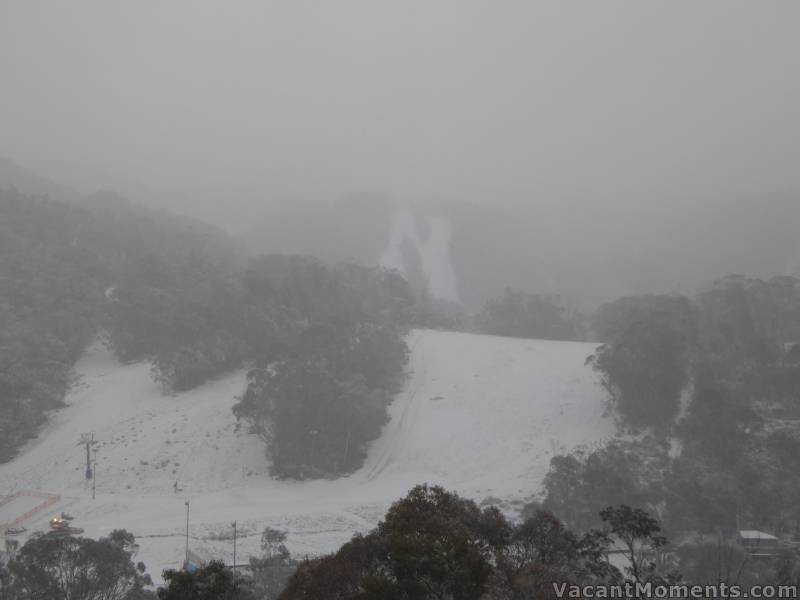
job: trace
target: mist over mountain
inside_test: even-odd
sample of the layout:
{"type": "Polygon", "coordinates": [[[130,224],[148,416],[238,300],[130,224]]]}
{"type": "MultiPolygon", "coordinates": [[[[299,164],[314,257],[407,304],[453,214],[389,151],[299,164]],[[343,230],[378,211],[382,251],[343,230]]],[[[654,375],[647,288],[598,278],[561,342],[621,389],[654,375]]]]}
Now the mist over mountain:
{"type": "Polygon", "coordinates": [[[68,187],[52,181],[25,168],[6,157],[0,156],[0,186],[5,187],[13,187],[26,194],[41,196],[46,196],[66,202],[77,202],[81,196],[76,192],[68,187]]]}
{"type": "Polygon", "coordinates": [[[534,293],[561,294],[582,306],[591,307],[618,296],[648,292],[692,294],[720,274],[735,273],[763,277],[800,274],[800,245],[794,225],[800,221],[800,193],[788,192],[763,196],[698,201],[692,208],[675,209],[672,205],[598,205],[589,211],[582,202],[560,202],[501,205],[438,201],[411,204],[374,196],[356,196],[328,203],[289,205],[276,209],[243,236],[251,250],[305,253],[335,260],[352,260],[371,265],[384,264],[399,268],[416,287],[437,294],[431,278],[442,277],[441,271],[423,263],[424,244],[431,239],[433,222],[448,224],[447,259],[455,282],[455,294],[439,291],[439,298],[457,300],[476,310],[508,286],[534,293]]]}
{"type": "MultiPolygon", "coordinates": [[[[800,254],[800,3],[669,0],[663,2],[482,0],[291,2],[172,0],[168,3],[0,1],[0,598],[300,600],[338,598],[496,600],[631,595],[606,586],[783,583],[794,597],[800,587],[800,254]]],[[[704,587],[708,598],[730,595],[704,587]]]]}
{"type": "MultiPolygon", "coordinates": [[[[382,266],[400,270],[417,291],[477,310],[508,287],[535,293],[562,295],[577,306],[590,309],[618,296],[650,292],[692,294],[721,274],[742,274],[753,277],[800,274],[800,245],[795,226],[800,220],[800,192],[788,191],[751,197],[705,198],[694,202],[603,204],[589,205],[578,200],[482,203],[440,200],[406,202],[378,192],[362,192],[324,202],[301,201],[255,206],[244,226],[223,219],[214,225],[230,232],[244,252],[304,254],[331,262],[351,261],[368,266],[382,266]],[[447,229],[436,234],[436,224],[447,229]]],[[[25,193],[48,196],[80,206],[99,208],[121,205],[135,211],[138,201],[148,205],[147,198],[126,199],[112,192],[98,192],[82,197],[66,186],[50,181],[5,159],[0,162],[0,185],[15,187],[25,193]]]]}
{"type": "MultiPolygon", "coordinates": [[[[79,198],[102,188],[149,206],[191,216],[244,237],[255,251],[281,251],[378,264],[382,256],[405,255],[405,273],[420,289],[436,263],[434,293],[477,307],[509,285],[539,293],[562,293],[582,305],[642,291],[690,292],[703,282],[731,272],[761,277],[796,272],[799,253],[791,234],[799,197],[800,61],[795,42],[799,8],[793,3],[748,4],[670,2],[649,6],[510,2],[498,7],[478,0],[409,7],[356,1],[347,6],[279,7],[250,2],[231,11],[211,2],[178,2],[167,7],[109,6],[93,3],[56,8],[26,3],[0,8],[0,70],[6,75],[0,120],[0,153],[33,172],[76,190],[79,198]],[[391,249],[393,216],[397,206],[412,213],[419,229],[391,249]],[[430,217],[449,232],[449,262],[427,234],[430,217]],[[26,31],[36,31],[43,42],[31,47],[26,31]]],[[[65,197],[74,194],[35,177],[27,191],[65,197]]],[[[20,188],[23,180],[14,175],[5,179],[20,188]]]]}

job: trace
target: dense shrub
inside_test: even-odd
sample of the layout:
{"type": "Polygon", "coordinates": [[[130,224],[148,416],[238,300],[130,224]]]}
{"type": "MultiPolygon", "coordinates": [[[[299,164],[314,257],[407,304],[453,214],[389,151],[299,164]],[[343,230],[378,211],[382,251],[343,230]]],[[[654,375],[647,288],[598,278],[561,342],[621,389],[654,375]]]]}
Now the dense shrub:
{"type": "Polygon", "coordinates": [[[658,484],[668,467],[666,449],[651,437],[639,441],[616,441],[593,451],[577,451],[570,455],[556,456],[551,459],[550,468],[544,480],[545,497],[542,507],[556,514],[569,526],[578,531],[586,531],[599,525],[598,514],[607,505],[626,504],[641,507],[658,504],[662,491],[658,484]]]}
{"type": "Polygon", "coordinates": [[[501,299],[487,303],[483,310],[475,316],[475,324],[480,332],[494,335],[555,340],[576,340],[583,339],[583,317],[576,311],[569,309],[560,297],[530,294],[506,288],[504,295],[501,299]]]}
{"type": "Polygon", "coordinates": [[[691,305],[686,298],[646,296],[637,298],[624,298],[601,309],[596,328],[607,338],[607,343],[601,346],[589,360],[595,370],[601,374],[603,384],[609,392],[613,405],[626,423],[636,427],[652,427],[662,431],[669,430],[678,414],[680,397],[690,378],[690,353],[694,337],[691,305]]]}
{"type": "Polygon", "coordinates": [[[366,443],[378,437],[387,417],[386,408],[401,383],[408,351],[400,331],[390,325],[362,324],[358,326],[318,326],[301,333],[289,345],[285,359],[251,370],[246,391],[234,410],[238,416],[248,419],[267,442],[273,473],[280,476],[305,477],[348,472],[360,466],[365,456],[366,443]]]}
{"type": "MultiPolygon", "coordinates": [[[[548,495],[544,504],[571,522],[592,511],[586,504],[598,495],[614,493],[633,500],[649,489],[648,505],[658,506],[670,531],[687,538],[692,535],[709,536],[741,527],[766,531],[793,538],[798,534],[800,479],[794,466],[800,457],[797,384],[799,378],[794,346],[800,315],[800,281],[782,276],[764,282],[732,275],[711,285],[693,300],[663,296],[623,298],[600,309],[594,327],[607,341],[589,361],[600,372],[623,422],[638,427],[650,426],[662,445],[671,448],[669,460],[661,460],[661,468],[641,470],[622,460],[631,475],[621,477],[610,471],[599,478],[580,457],[556,457],[546,478],[548,495]],[[682,388],[688,401],[679,414],[677,401],[682,388]]],[[[632,448],[634,464],[653,464],[644,448],[632,448]]],[[[745,566],[741,577],[763,577],[755,567],[745,566]]],[[[701,567],[695,553],[686,554],[692,569],[701,567]]]]}
{"type": "Polygon", "coordinates": [[[105,268],[94,254],[92,240],[84,234],[90,222],[86,212],[42,199],[25,197],[12,190],[0,190],[0,462],[11,458],[19,445],[34,433],[43,420],[45,411],[59,406],[68,387],[70,370],[96,331],[102,299],[102,284],[105,268]]]}
{"type": "Polygon", "coordinates": [[[556,573],[568,575],[566,580],[575,582],[591,580],[582,564],[584,547],[578,539],[555,522],[548,528],[537,527],[533,520],[516,530],[495,508],[479,509],[474,503],[437,487],[417,486],[403,499],[393,505],[377,528],[365,536],[356,536],[335,554],[304,563],[290,579],[282,599],[382,598],[453,599],[524,597],[524,592],[533,589],[551,591],[550,580],[556,573]]]}
{"type": "Polygon", "coordinates": [[[121,600],[155,600],[155,595],[146,589],[152,582],[142,563],[134,564],[132,559],[136,549],[134,536],[123,530],[114,530],[109,536],[95,540],[81,537],[40,535],[31,537],[8,564],[8,576],[3,583],[3,592],[10,598],[21,600],[34,600],[42,598],[53,598],[121,600]]]}
{"type": "Polygon", "coordinates": [[[481,509],[471,502],[441,488],[424,485],[415,487],[406,497],[392,506],[381,523],[369,534],[356,536],[336,553],[303,563],[290,579],[282,599],[325,600],[339,598],[412,598],[422,600],[447,598],[464,600],[479,599],[556,598],[554,582],[566,587],[593,584],[621,584],[627,581],[662,583],[674,580],[677,575],[652,559],[667,541],[661,535],[659,522],[646,512],[624,506],[604,507],[601,521],[620,539],[629,542],[624,557],[630,565],[622,572],[607,562],[607,552],[612,539],[602,530],[594,530],[584,535],[574,534],[550,512],[537,511],[522,523],[513,526],[495,507],[481,509]]]}
{"type": "Polygon", "coordinates": [[[146,211],[108,194],[92,197],[86,210],[5,190],[0,191],[0,444],[0,461],[9,459],[24,440],[35,434],[48,409],[58,408],[68,388],[71,368],[93,338],[100,333],[121,361],[151,361],[153,375],[169,393],[184,391],[246,364],[253,367],[250,387],[238,415],[249,418],[255,427],[276,432],[269,446],[276,451],[275,471],[329,474],[350,470],[360,464],[365,443],[377,436],[386,417],[386,405],[401,383],[407,354],[402,328],[412,324],[419,314],[415,296],[405,280],[395,272],[344,264],[331,267],[310,257],[276,255],[245,260],[225,236],[197,222],[146,211]],[[280,364],[280,382],[265,376],[267,365],[280,364]],[[309,430],[318,432],[309,448],[309,430]]]}
{"type": "Polygon", "coordinates": [[[185,265],[212,265],[217,270],[226,269],[235,254],[223,235],[190,220],[150,213],[106,194],[88,199],[89,209],[40,198],[24,196],[13,190],[0,189],[0,461],[9,459],[24,440],[33,435],[48,409],[58,408],[69,386],[69,374],[76,360],[99,332],[106,330],[117,354],[125,360],[154,357],[158,346],[153,342],[171,331],[168,326],[180,307],[162,311],[176,285],[168,283],[189,270],[185,265]]]}

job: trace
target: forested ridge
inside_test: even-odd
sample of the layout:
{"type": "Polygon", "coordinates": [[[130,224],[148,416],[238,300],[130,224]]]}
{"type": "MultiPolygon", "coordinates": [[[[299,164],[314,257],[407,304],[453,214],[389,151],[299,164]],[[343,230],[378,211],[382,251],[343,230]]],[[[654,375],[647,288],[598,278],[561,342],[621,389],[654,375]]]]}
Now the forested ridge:
{"type": "Polygon", "coordinates": [[[318,476],[351,470],[361,463],[364,444],[378,435],[392,394],[401,383],[408,352],[402,337],[407,327],[428,318],[404,279],[395,273],[349,264],[329,265],[310,257],[275,255],[252,258],[242,255],[231,238],[203,223],[141,208],[109,194],[94,196],[78,207],[5,189],[0,194],[0,459],[8,460],[45,420],[48,410],[60,407],[70,384],[71,369],[91,341],[100,335],[121,361],[151,361],[153,374],[167,394],[188,390],[233,369],[250,366],[249,383],[236,412],[266,438],[277,475],[318,476]],[[309,431],[315,431],[315,451],[306,451],[309,431]],[[331,447],[342,448],[331,463],[331,447]]]}
{"type": "MultiPolygon", "coordinates": [[[[2,189],[0,193],[0,359],[0,460],[8,460],[22,441],[34,434],[46,410],[59,407],[69,383],[70,369],[91,340],[99,333],[111,327],[106,291],[139,265],[156,260],[177,269],[192,260],[206,262],[213,256],[228,262],[232,256],[232,248],[224,238],[200,223],[146,212],[111,197],[104,209],[89,210],[43,198],[25,196],[12,189],[2,189]]],[[[100,204],[104,198],[97,196],[90,201],[100,204]]]]}
{"type": "MultiPolygon", "coordinates": [[[[387,417],[386,407],[403,384],[408,352],[403,335],[412,326],[462,326],[462,319],[417,296],[399,273],[347,263],[328,264],[316,258],[293,255],[245,256],[229,236],[197,221],[142,209],[110,194],[97,195],[78,206],[0,189],[0,460],[9,460],[46,420],[50,410],[61,408],[75,362],[98,335],[121,361],[149,361],[169,403],[171,394],[189,390],[235,369],[247,368],[247,381],[234,411],[241,424],[263,438],[274,476],[298,478],[334,477],[356,470],[364,460],[367,443],[378,437],[387,417]]],[[[663,549],[676,559],[682,571],[701,579],[720,566],[704,562],[727,533],[743,527],[768,531],[793,540],[800,532],[798,457],[800,452],[800,280],[785,276],[764,280],[728,275],[691,297],[654,295],[624,297],[601,307],[591,318],[572,310],[560,298],[511,290],[476,315],[475,326],[486,333],[562,339],[593,337],[606,341],[586,360],[608,392],[609,406],[625,435],[603,447],[552,458],[541,502],[530,505],[527,515],[545,508],[581,536],[604,524],[600,513],[608,506],[628,505],[654,512],[674,545],[663,549]]],[[[795,554],[788,552],[772,565],[746,564],[747,558],[732,545],[724,566],[750,581],[792,580],[800,570],[795,554]]],[[[343,548],[383,570],[384,530],[343,548]]],[[[291,583],[300,591],[334,569],[353,567],[330,557],[301,569],[291,583]]]]}
{"type": "Polygon", "coordinates": [[[542,506],[579,531],[598,525],[597,512],[605,505],[623,502],[657,511],[670,538],[681,543],[671,549],[681,560],[683,573],[698,578],[727,573],[728,581],[796,581],[800,566],[797,554],[785,545],[778,561],[751,561],[735,543],[735,532],[740,529],[764,531],[786,540],[796,540],[800,531],[800,477],[795,469],[800,452],[800,345],[800,280],[783,276],[764,281],[736,275],[717,280],[693,298],[651,295],[622,298],[599,309],[594,326],[606,341],[588,360],[609,392],[609,405],[626,435],[599,449],[587,449],[551,459],[542,506]]]}

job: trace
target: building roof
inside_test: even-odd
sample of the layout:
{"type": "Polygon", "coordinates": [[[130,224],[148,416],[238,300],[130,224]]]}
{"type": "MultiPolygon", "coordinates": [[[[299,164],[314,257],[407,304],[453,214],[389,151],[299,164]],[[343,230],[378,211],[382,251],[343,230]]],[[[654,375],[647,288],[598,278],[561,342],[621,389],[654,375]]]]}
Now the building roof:
{"type": "Polygon", "coordinates": [[[739,534],[742,539],[751,539],[772,540],[776,541],[779,539],[777,537],[767,533],[755,530],[740,530],[739,534]]]}

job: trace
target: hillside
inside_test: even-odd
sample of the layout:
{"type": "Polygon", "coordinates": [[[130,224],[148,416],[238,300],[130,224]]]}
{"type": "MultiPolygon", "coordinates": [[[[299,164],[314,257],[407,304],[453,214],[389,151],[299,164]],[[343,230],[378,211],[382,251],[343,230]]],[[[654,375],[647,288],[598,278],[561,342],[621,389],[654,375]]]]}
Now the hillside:
{"type": "Polygon", "coordinates": [[[183,557],[186,498],[190,499],[190,547],[202,556],[230,558],[231,541],[209,539],[229,537],[231,521],[239,523],[241,557],[257,550],[261,528],[268,525],[289,531],[288,546],[297,556],[333,550],[357,531],[370,529],[390,504],[415,484],[426,481],[445,485],[479,501],[492,501],[512,514],[538,490],[552,454],[581,445],[592,445],[614,434],[614,425],[604,415],[604,394],[583,359],[595,348],[590,344],[536,341],[418,330],[410,334],[411,360],[407,385],[390,406],[390,422],[370,448],[364,468],[341,480],[277,481],[269,478],[261,440],[237,425],[230,409],[245,385],[244,372],[235,373],[189,392],[165,397],[150,377],[147,363],[121,365],[100,345],[93,346],[75,366],[79,381],[41,435],[29,443],[15,460],[0,466],[0,489],[4,495],[25,489],[61,495],[63,501],[23,523],[29,530],[46,529],[49,516],[64,509],[89,536],[100,536],[120,527],[133,531],[142,547],[139,556],[158,580],[163,568],[179,566],[183,557]],[[83,480],[84,454],[79,434],[93,430],[97,444],[97,499],[92,501],[90,486],[83,480]],[[172,491],[176,479],[182,491],[172,491]]]}
{"type": "Polygon", "coordinates": [[[656,208],[647,203],[609,204],[598,199],[532,198],[518,203],[437,201],[414,204],[374,197],[316,205],[308,204],[274,207],[265,218],[254,218],[254,224],[245,236],[253,251],[306,253],[335,260],[350,258],[367,265],[384,264],[398,267],[417,289],[427,284],[432,295],[447,300],[458,300],[471,310],[479,310],[486,302],[499,297],[507,286],[533,293],[561,294],[588,308],[622,295],[646,293],[693,293],[720,274],[741,273],[756,277],[798,274],[800,253],[793,225],[800,216],[800,206],[796,190],[754,197],[701,199],[691,204],[691,210],[675,210],[669,201],[656,208]]]}
{"type": "Polygon", "coordinates": [[[79,194],[68,187],[41,176],[17,164],[8,158],[0,156],[0,188],[12,187],[22,193],[37,196],[45,196],[74,204],[80,201],[79,194]]]}
{"type": "MultiPolygon", "coordinates": [[[[183,282],[190,271],[204,282],[214,281],[214,289],[223,288],[218,274],[234,272],[236,250],[227,236],[194,221],[142,209],[108,194],[98,194],[86,201],[95,206],[92,210],[44,198],[29,196],[0,186],[0,463],[11,458],[19,446],[44,423],[43,412],[60,406],[73,365],[99,330],[106,329],[117,344],[133,330],[140,336],[147,335],[143,318],[133,323],[124,303],[109,303],[105,293],[111,286],[145,295],[159,273],[164,283],[160,288],[179,287],[185,295],[202,301],[203,296],[183,282]]],[[[138,348],[150,355],[157,354],[155,345],[149,340],[138,348]]],[[[154,319],[162,314],[151,304],[142,312],[154,319]]]]}

